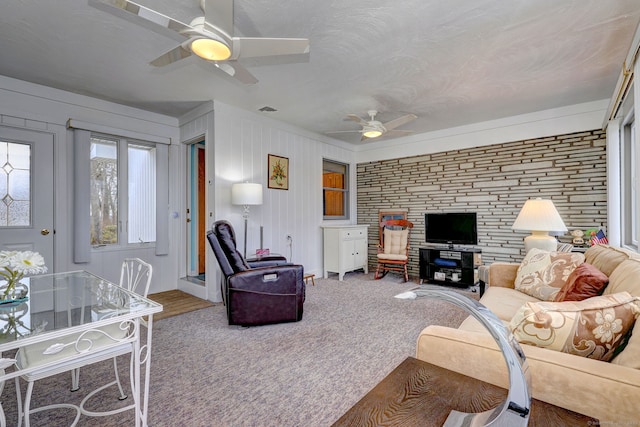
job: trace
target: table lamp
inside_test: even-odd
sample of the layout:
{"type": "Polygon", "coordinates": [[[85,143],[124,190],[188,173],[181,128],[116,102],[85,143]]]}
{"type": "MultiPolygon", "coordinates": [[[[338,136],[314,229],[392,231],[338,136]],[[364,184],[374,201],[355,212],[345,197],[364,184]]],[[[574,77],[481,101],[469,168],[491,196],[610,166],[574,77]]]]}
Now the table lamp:
{"type": "Polygon", "coordinates": [[[243,216],[244,220],[244,256],[246,259],[247,237],[247,227],[250,205],[261,205],[263,201],[262,190],[262,184],[244,182],[246,183],[236,183],[232,185],[231,194],[231,203],[234,205],[242,205],[244,208],[243,216]]]}
{"type": "Polygon", "coordinates": [[[529,252],[530,249],[535,248],[548,251],[555,251],[557,248],[557,239],[549,234],[549,232],[566,232],[567,228],[551,200],[538,198],[527,200],[521,210],[511,228],[516,231],[530,231],[532,234],[524,239],[525,252],[529,252]]]}

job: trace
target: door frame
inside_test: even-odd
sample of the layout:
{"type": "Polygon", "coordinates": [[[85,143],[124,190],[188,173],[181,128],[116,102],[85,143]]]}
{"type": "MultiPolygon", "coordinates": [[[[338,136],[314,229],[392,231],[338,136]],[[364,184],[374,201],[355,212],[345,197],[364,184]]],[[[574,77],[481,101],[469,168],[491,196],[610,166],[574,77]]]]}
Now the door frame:
{"type": "Polygon", "coordinates": [[[187,220],[186,224],[187,228],[187,253],[186,257],[187,267],[187,277],[197,277],[202,273],[206,273],[206,249],[204,231],[202,228],[206,229],[206,210],[206,148],[204,139],[199,139],[187,144],[187,178],[186,182],[187,190],[187,208],[186,210],[187,220]],[[202,265],[204,270],[200,271],[202,265]]]}
{"type": "Polygon", "coordinates": [[[54,147],[55,139],[53,133],[31,129],[0,125],[0,140],[7,142],[23,143],[31,146],[30,179],[31,223],[28,227],[4,228],[0,229],[0,235],[1,249],[22,250],[31,250],[39,252],[44,258],[49,271],[53,273],[55,264],[55,189],[54,180],[55,174],[54,147]],[[3,232],[19,231],[20,228],[30,230],[31,238],[39,237],[28,245],[19,241],[10,242],[14,237],[7,239],[3,232]],[[43,233],[44,228],[48,230],[48,235],[43,233]],[[46,176],[41,175],[46,172],[46,176]]]}

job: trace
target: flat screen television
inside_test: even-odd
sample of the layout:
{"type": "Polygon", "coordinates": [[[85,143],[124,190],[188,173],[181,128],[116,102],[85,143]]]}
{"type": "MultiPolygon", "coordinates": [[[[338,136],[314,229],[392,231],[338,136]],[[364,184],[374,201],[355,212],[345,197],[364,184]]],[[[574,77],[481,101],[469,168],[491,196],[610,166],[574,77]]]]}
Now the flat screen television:
{"type": "Polygon", "coordinates": [[[451,248],[454,244],[463,245],[477,245],[477,214],[474,212],[451,212],[447,213],[425,213],[425,239],[427,243],[440,244],[446,244],[451,248]]]}

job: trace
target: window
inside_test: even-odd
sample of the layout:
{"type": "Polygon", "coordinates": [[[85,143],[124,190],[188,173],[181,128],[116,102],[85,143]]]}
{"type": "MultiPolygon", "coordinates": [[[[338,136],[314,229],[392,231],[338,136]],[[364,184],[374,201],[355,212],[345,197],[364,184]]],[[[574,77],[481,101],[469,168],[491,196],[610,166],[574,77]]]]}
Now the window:
{"type": "Polygon", "coordinates": [[[622,202],[621,212],[622,216],[621,226],[622,230],[622,244],[638,250],[638,235],[640,228],[640,211],[638,207],[639,200],[638,195],[639,190],[637,185],[638,175],[638,167],[640,160],[640,150],[636,135],[634,115],[632,113],[628,122],[624,124],[621,139],[621,170],[622,202]]]}
{"type": "Polygon", "coordinates": [[[31,226],[31,146],[27,144],[0,141],[0,227],[20,227],[31,226]]]}
{"type": "Polygon", "coordinates": [[[349,165],[325,159],[323,161],[323,215],[324,219],[347,219],[349,215],[348,209],[349,191],[349,186],[348,177],[349,165]]]}
{"type": "Polygon", "coordinates": [[[91,245],[96,246],[152,242],[156,240],[156,147],[151,144],[114,137],[92,134],[90,152],[90,235],[91,245]]]}

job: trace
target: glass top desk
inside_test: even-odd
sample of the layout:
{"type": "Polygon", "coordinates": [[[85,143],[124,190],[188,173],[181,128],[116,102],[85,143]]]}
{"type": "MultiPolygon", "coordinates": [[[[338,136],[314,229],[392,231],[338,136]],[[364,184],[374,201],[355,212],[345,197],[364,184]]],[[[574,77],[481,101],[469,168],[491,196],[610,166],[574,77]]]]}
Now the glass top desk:
{"type": "MultiPolygon", "coordinates": [[[[133,380],[133,391],[136,426],[147,425],[147,412],[153,314],[162,311],[162,305],[85,271],[77,271],[29,277],[22,280],[28,289],[27,298],[15,302],[0,304],[0,353],[40,343],[44,343],[50,353],[60,352],[61,356],[54,358],[51,364],[64,364],[94,352],[101,352],[110,347],[120,346],[124,343],[131,343],[134,361],[133,380]],[[109,330],[109,328],[128,331],[106,345],[95,346],[92,350],[91,336],[100,330],[109,330]],[[140,347],[140,323],[147,325],[146,344],[140,347]],[[145,383],[142,391],[140,369],[145,364],[145,383]]],[[[0,370],[0,382],[43,368],[39,366],[18,370],[8,359],[1,359],[4,371],[0,370]]],[[[3,412],[0,416],[0,425],[4,425],[3,412]]]]}

